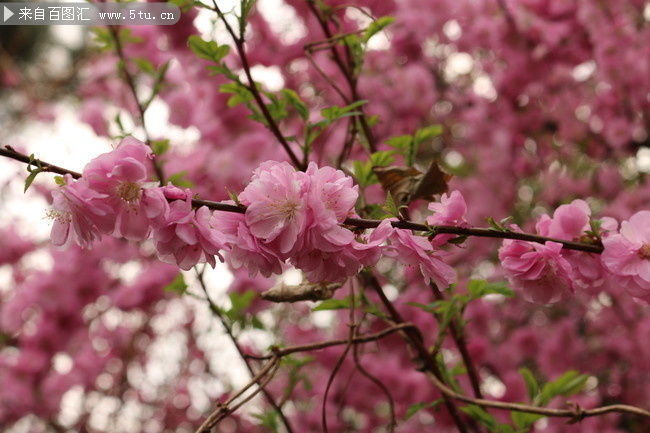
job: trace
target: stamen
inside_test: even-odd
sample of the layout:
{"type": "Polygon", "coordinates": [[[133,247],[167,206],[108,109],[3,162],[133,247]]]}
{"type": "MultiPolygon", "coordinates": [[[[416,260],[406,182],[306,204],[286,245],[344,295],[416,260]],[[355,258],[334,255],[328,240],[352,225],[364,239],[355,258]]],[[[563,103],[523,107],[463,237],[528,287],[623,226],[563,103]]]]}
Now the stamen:
{"type": "Polygon", "coordinates": [[[125,181],[120,183],[117,188],[117,193],[120,198],[125,202],[129,204],[135,204],[140,201],[141,193],[141,189],[139,184],[137,183],[125,181]]]}

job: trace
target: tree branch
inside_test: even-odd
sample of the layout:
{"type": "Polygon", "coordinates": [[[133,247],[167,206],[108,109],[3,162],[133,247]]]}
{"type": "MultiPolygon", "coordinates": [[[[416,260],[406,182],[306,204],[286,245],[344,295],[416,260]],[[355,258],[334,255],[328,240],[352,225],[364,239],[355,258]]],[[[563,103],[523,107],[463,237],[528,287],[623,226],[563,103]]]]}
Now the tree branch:
{"type": "MultiPolygon", "coordinates": [[[[419,231],[432,232],[434,236],[438,234],[454,234],[460,236],[468,236],[518,240],[543,244],[549,241],[559,243],[566,249],[598,254],[603,252],[602,244],[597,244],[563,240],[532,234],[508,231],[501,231],[488,228],[445,226],[428,226],[424,224],[407,221],[394,221],[390,223],[393,228],[419,231]]],[[[205,206],[213,210],[241,213],[246,213],[246,207],[244,206],[199,199],[191,199],[194,207],[205,206]]],[[[377,220],[354,218],[347,218],[342,224],[359,229],[377,228],[383,220],[377,220]]],[[[76,179],[82,177],[80,173],[60,167],[38,159],[33,159],[32,163],[40,163],[44,170],[59,174],[69,174],[76,179]]],[[[26,163],[30,162],[30,157],[15,151],[10,145],[0,149],[0,155],[26,163]]]]}

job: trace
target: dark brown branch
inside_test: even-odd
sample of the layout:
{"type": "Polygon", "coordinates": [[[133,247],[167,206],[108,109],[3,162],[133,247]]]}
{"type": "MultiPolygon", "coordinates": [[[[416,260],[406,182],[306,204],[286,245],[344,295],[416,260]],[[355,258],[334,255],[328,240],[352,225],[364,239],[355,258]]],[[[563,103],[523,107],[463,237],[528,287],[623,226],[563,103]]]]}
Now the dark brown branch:
{"type": "MultiPolygon", "coordinates": [[[[418,328],[410,327],[405,329],[401,333],[405,339],[417,354],[418,369],[429,372],[437,378],[441,378],[441,373],[435,360],[425,345],[423,337],[418,328]]],[[[369,287],[376,292],[387,311],[392,321],[397,325],[407,323],[386,296],[378,280],[369,272],[362,272],[357,276],[366,287],[369,287]]],[[[467,427],[461,417],[452,399],[443,393],[443,398],[446,408],[460,432],[463,433],[468,433],[467,427]]]]}
{"type": "MultiPolygon", "coordinates": [[[[31,162],[33,165],[40,166],[44,171],[62,175],[69,174],[75,179],[79,179],[82,175],[80,173],[37,159],[32,159],[31,162]]],[[[22,162],[28,164],[30,163],[30,157],[18,152],[12,146],[7,146],[3,147],[0,147],[0,156],[2,156],[22,162]]]]}

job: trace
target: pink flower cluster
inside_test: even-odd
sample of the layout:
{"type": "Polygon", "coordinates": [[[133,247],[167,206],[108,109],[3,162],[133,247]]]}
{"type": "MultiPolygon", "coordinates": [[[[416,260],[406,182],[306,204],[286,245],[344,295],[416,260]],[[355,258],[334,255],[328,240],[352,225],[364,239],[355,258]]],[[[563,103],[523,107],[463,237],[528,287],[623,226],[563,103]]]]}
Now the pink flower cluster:
{"type": "MultiPolygon", "coordinates": [[[[150,148],[133,138],[125,138],[114,151],[95,158],[84,168],[81,179],[75,181],[69,175],[64,178],[60,189],[54,192],[54,202],[49,214],[55,220],[52,232],[53,244],[60,246],[74,242],[88,248],[94,240],[106,235],[140,241],[152,237],[160,259],[186,270],[198,263],[216,264],[215,256],[224,261],[220,251],[228,251],[229,262],[236,268],[245,266],[252,277],[260,272],[264,276],[281,273],[288,263],[302,270],[311,282],[339,282],[358,273],[362,266],[374,266],[383,254],[420,269],[426,280],[431,279],[443,288],[455,281],[455,271],[439,258],[445,253],[437,249],[445,240],[435,243],[402,230],[395,231],[387,219],[370,233],[355,232],[343,226],[347,217],[355,216],[354,207],[358,197],[358,187],[342,171],[310,163],[305,172],[297,171],[287,162],[266,161],[256,169],[250,183],[239,196],[239,201],[248,208],[244,214],[229,212],[213,212],[206,207],[193,210],[191,202],[192,193],[170,185],[161,188],[148,181],[148,164],[152,158],[150,148]]],[[[456,192],[431,208],[438,213],[430,219],[437,224],[464,224],[465,204],[461,194],[456,192]]]]}
{"type": "Polygon", "coordinates": [[[607,270],[612,273],[623,286],[632,296],[644,299],[650,303],[650,211],[640,211],[635,214],[627,221],[622,222],[620,230],[616,233],[611,233],[603,238],[604,251],[602,255],[602,263],[607,270]]]}
{"type": "Polygon", "coordinates": [[[381,255],[381,245],[393,231],[390,222],[386,221],[368,236],[358,236],[342,226],[346,218],[354,214],[354,206],[358,197],[358,187],[342,171],[327,167],[318,168],[314,162],[310,163],[306,172],[299,172],[286,162],[266,161],[256,170],[250,183],[239,196],[240,202],[248,207],[245,215],[220,212],[219,223],[231,246],[230,259],[234,267],[246,266],[252,276],[259,272],[265,276],[281,272],[284,263],[288,262],[304,271],[310,281],[342,281],[358,272],[361,267],[374,265],[381,255]]]}
{"type": "MultiPolygon", "coordinates": [[[[187,270],[197,263],[206,262],[215,265],[214,257],[223,246],[219,233],[210,228],[210,211],[206,208],[193,211],[189,202],[176,201],[170,205],[165,195],[168,189],[157,187],[154,182],[149,182],[149,169],[153,155],[150,149],[143,143],[132,137],[126,137],[114,151],[100,155],[85,166],[80,180],[74,181],[70,175],[66,175],[59,190],[53,192],[53,204],[48,214],[54,221],[51,236],[53,244],[57,246],[67,246],[74,242],[83,247],[90,247],[95,240],[107,235],[138,241],[147,239],[153,232],[157,250],[163,261],[176,264],[183,269],[187,270]]],[[[171,194],[179,194],[172,189],[171,194]]]]}
{"type": "MultiPolygon", "coordinates": [[[[542,304],[552,303],[566,298],[584,281],[595,282],[600,276],[600,264],[588,255],[564,250],[560,243],[549,241],[543,244],[506,239],[498,254],[507,278],[514,287],[522,290],[525,298],[530,301],[542,304]]],[[[591,212],[587,203],[582,200],[574,200],[571,204],[563,205],[557,208],[552,218],[544,214],[536,224],[537,234],[562,240],[578,240],[590,227],[589,223],[591,212]]]]}
{"type": "MultiPolygon", "coordinates": [[[[600,256],[563,249],[560,243],[550,241],[543,244],[513,240],[504,240],[499,256],[507,277],[513,286],[522,290],[525,298],[533,302],[545,304],[555,302],[565,298],[577,289],[595,288],[603,284],[606,277],[623,286],[632,296],[650,301],[650,211],[640,211],[621,224],[621,230],[617,231],[617,223],[614,219],[606,217],[601,220],[602,241],[604,249],[600,256]]],[[[575,200],[571,203],[558,207],[551,218],[547,215],[543,215],[535,226],[539,235],[557,239],[574,241],[581,239],[591,227],[590,220],[591,212],[587,203],[581,200],[575,200]]]]}

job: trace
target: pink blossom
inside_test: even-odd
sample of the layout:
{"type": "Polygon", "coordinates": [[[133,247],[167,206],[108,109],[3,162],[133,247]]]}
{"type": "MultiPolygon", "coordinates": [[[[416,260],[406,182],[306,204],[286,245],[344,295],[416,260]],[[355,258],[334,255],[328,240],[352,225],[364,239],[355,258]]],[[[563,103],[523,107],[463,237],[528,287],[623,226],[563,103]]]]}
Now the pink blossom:
{"type": "Polygon", "coordinates": [[[642,298],[650,301],[650,211],[640,211],[635,214],[627,221],[623,221],[619,232],[602,238],[604,250],[601,256],[601,260],[606,269],[622,281],[624,286],[632,296],[642,298]]]}
{"type": "Polygon", "coordinates": [[[228,260],[235,269],[241,268],[242,266],[248,269],[249,276],[252,278],[256,276],[258,272],[265,277],[269,277],[273,274],[278,274],[282,273],[283,267],[283,260],[268,246],[264,244],[262,240],[254,236],[246,222],[246,217],[242,214],[227,212],[214,212],[218,222],[218,227],[225,237],[226,244],[230,250],[228,256],[228,260]]]}
{"type": "Polygon", "coordinates": [[[51,240],[54,246],[68,246],[74,242],[85,248],[90,248],[94,240],[101,238],[101,233],[106,231],[108,227],[104,222],[112,214],[112,209],[102,202],[105,196],[89,188],[87,182],[83,179],[75,182],[67,173],[64,177],[64,184],[52,193],[53,199],[52,209],[48,210],[47,216],[54,221],[51,233],[51,240]]]}
{"type": "Polygon", "coordinates": [[[426,221],[430,226],[441,225],[458,226],[462,227],[468,225],[465,217],[467,210],[467,206],[463,195],[458,191],[454,191],[448,195],[446,193],[442,195],[440,203],[429,203],[428,208],[431,211],[435,214],[427,217],[426,221]]]}
{"type": "MultiPolygon", "coordinates": [[[[151,219],[163,219],[169,210],[169,206],[161,190],[152,183],[147,182],[149,165],[153,156],[150,148],[138,140],[132,137],[125,137],[114,151],[100,155],[86,165],[83,171],[83,177],[88,183],[89,188],[103,195],[102,202],[110,206],[113,212],[105,217],[103,225],[113,226],[106,233],[118,237],[124,237],[130,240],[142,240],[147,238],[151,231],[151,219]]],[[[95,206],[96,201],[86,203],[90,206],[95,206]]]]}
{"type": "Polygon", "coordinates": [[[297,171],[289,164],[285,162],[268,161],[261,164],[256,170],[251,182],[240,195],[241,202],[248,206],[246,213],[246,222],[254,236],[262,239],[267,243],[277,241],[279,253],[288,253],[293,247],[304,228],[306,213],[306,208],[304,197],[306,186],[305,174],[297,171]]]}
{"type": "Polygon", "coordinates": [[[432,244],[424,237],[414,235],[405,230],[394,230],[389,239],[390,244],[385,251],[385,255],[394,258],[400,262],[407,265],[418,266],[427,284],[430,279],[441,288],[446,288],[456,280],[456,274],[454,269],[439,258],[445,253],[439,250],[435,250],[432,244]]]}
{"type": "Polygon", "coordinates": [[[499,253],[499,258],[509,281],[516,288],[522,290],[525,298],[532,302],[543,304],[556,302],[563,298],[569,293],[573,292],[573,287],[571,279],[572,272],[571,267],[567,260],[561,256],[562,245],[556,242],[548,242],[542,244],[505,239],[499,253]]]}
{"type": "Polygon", "coordinates": [[[154,237],[156,248],[162,261],[172,264],[177,264],[182,270],[189,270],[198,263],[208,262],[214,269],[216,265],[215,254],[223,263],[223,258],[218,251],[225,248],[225,240],[223,234],[214,228],[212,212],[204,205],[195,212],[191,207],[191,202],[188,198],[187,202],[178,200],[171,203],[169,216],[166,221],[167,225],[154,230],[154,237]]]}
{"type": "Polygon", "coordinates": [[[353,185],[353,179],[342,172],[331,167],[324,167],[318,168],[314,162],[310,162],[306,174],[309,178],[309,190],[306,199],[310,208],[314,214],[313,217],[317,222],[330,221],[334,224],[342,223],[350,214],[358,198],[358,186],[353,185]]]}
{"type": "MultiPolygon", "coordinates": [[[[429,203],[428,207],[434,214],[427,217],[426,221],[430,226],[443,225],[465,227],[469,226],[465,217],[467,210],[465,199],[459,191],[454,191],[448,196],[446,193],[442,195],[440,203],[429,203]]],[[[441,247],[450,239],[456,237],[451,234],[439,234],[432,239],[432,243],[437,247],[441,247]]]]}
{"type": "Polygon", "coordinates": [[[317,248],[313,248],[291,257],[291,263],[305,272],[308,279],[313,282],[327,281],[332,282],[340,282],[357,274],[362,266],[372,266],[376,264],[380,257],[383,249],[382,245],[388,238],[392,234],[393,230],[389,220],[385,220],[368,235],[355,238],[353,232],[338,226],[334,227],[341,232],[338,238],[342,243],[332,243],[325,238],[321,238],[317,248]]]}
{"type": "Polygon", "coordinates": [[[591,211],[588,204],[582,200],[575,200],[569,204],[559,206],[555,211],[552,219],[545,215],[540,219],[536,226],[538,233],[544,236],[565,240],[577,240],[583,235],[585,231],[590,229],[590,219],[591,211]]]}
{"type": "Polygon", "coordinates": [[[172,200],[186,200],[188,197],[188,190],[184,190],[170,183],[162,188],[161,186],[161,190],[166,198],[172,200]]]}

